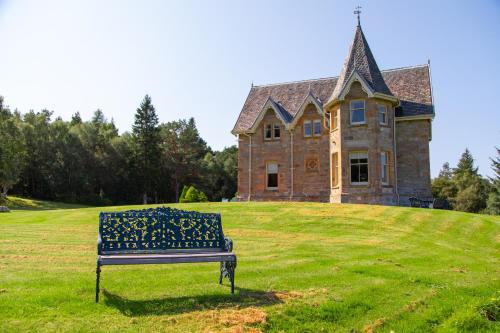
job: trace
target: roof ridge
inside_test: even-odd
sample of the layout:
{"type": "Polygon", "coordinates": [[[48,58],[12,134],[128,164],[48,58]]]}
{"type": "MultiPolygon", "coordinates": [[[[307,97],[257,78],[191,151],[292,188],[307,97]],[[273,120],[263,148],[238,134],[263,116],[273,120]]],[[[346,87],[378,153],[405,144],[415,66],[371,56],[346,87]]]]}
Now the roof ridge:
{"type": "MultiPolygon", "coordinates": [[[[281,85],[299,83],[304,83],[314,81],[337,79],[340,77],[338,76],[332,76],[328,77],[324,77],[315,79],[308,79],[292,81],[287,81],[283,82],[266,84],[258,85],[253,84],[253,88],[257,88],[274,86],[281,85]]],[[[382,73],[389,72],[393,71],[409,69],[425,67],[429,65],[427,64],[420,64],[422,65],[418,65],[399,67],[389,69],[381,70],[379,71],[382,73]]]]}
{"type": "Polygon", "coordinates": [[[379,72],[388,72],[400,70],[411,69],[417,68],[426,67],[429,65],[427,64],[420,64],[422,65],[407,66],[403,67],[399,67],[390,69],[382,70],[379,72]]]}
{"type": "Polygon", "coordinates": [[[258,85],[254,85],[253,88],[267,87],[272,86],[290,84],[299,83],[303,83],[307,82],[316,81],[326,80],[338,78],[338,76],[334,76],[332,77],[326,77],[315,79],[309,79],[292,81],[288,81],[277,83],[266,84],[258,85]]]}

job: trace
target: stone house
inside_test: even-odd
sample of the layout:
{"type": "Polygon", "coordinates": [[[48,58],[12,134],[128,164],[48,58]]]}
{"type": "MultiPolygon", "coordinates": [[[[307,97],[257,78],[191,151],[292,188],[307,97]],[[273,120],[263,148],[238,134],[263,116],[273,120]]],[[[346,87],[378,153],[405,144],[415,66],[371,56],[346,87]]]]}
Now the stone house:
{"type": "Polygon", "coordinates": [[[361,27],[358,23],[353,41],[339,77],[335,77],[258,86],[252,86],[232,133],[238,136],[238,200],[309,201],[363,203],[396,205],[407,204],[410,196],[431,197],[429,143],[432,137],[431,127],[434,114],[430,69],[429,64],[380,71],[369,47],[361,27]]]}

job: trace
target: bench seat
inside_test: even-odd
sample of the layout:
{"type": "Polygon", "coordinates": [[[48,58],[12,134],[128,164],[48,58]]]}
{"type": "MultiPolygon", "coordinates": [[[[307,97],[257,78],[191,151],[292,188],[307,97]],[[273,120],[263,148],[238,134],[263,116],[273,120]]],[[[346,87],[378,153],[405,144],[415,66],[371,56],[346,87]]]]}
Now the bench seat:
{"type": "Polygon", "coordinates": [[[184,252],[180,253],[158,254],[132,254],[110,255],[101,255],[97,257],[101,265],[122,265],[145,264],[192,263],[203,262],[236,262],[236,255],[232,252],[215,252],[197,253],[184,252]]]}

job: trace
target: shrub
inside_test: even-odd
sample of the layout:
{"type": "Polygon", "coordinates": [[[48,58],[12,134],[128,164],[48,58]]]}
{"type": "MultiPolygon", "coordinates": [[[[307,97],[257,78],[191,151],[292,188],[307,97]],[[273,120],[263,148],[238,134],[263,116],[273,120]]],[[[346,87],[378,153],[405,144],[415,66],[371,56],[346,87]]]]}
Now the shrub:
{"type": "Polygon", "coordinates": [[[180,196],[179,198],[179,202],[181,203],[185,202],[185,200],[186,194],[189,188],[187,185],[184,185],[180,196]]]}
{"type": "Polygon", "coordinates": [[[207,202],[208,200],[207,196],[201,191],[197,190],[194,186],[190,186],[186,192],[185,196],[180,202],[188,203],[193,202],[207,202]]]}

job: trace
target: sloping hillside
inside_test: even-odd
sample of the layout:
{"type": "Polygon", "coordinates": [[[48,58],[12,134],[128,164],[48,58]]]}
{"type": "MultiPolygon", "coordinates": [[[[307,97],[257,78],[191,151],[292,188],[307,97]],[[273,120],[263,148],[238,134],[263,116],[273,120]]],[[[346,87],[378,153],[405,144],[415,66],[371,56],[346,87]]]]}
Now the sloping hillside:
{"type": "Polygon", "coordinates": [[[376,206],[299,203],[208,203],[174,206],[202,211],[222,213],[225,234],[234,240],[238,261],[236,273],[236,294],[231,297],[227,285],[217,285],[218,264],[196,264],[104,267],[102,275],[103,300],[96,305],[94,299],[96,244],[98,213],[102,210],[124,210],[138,207],[117,207],[35,211],[15,211],[0,215],[0,331],[150,331],[154,332],[223,331],[317,332],[322,331],[357,332],[433,332],[499,331],[499,324],[485,318],[483,305],[496,304],[500,289],[500,219],[496,217],[448,211],[376,206]]]}

